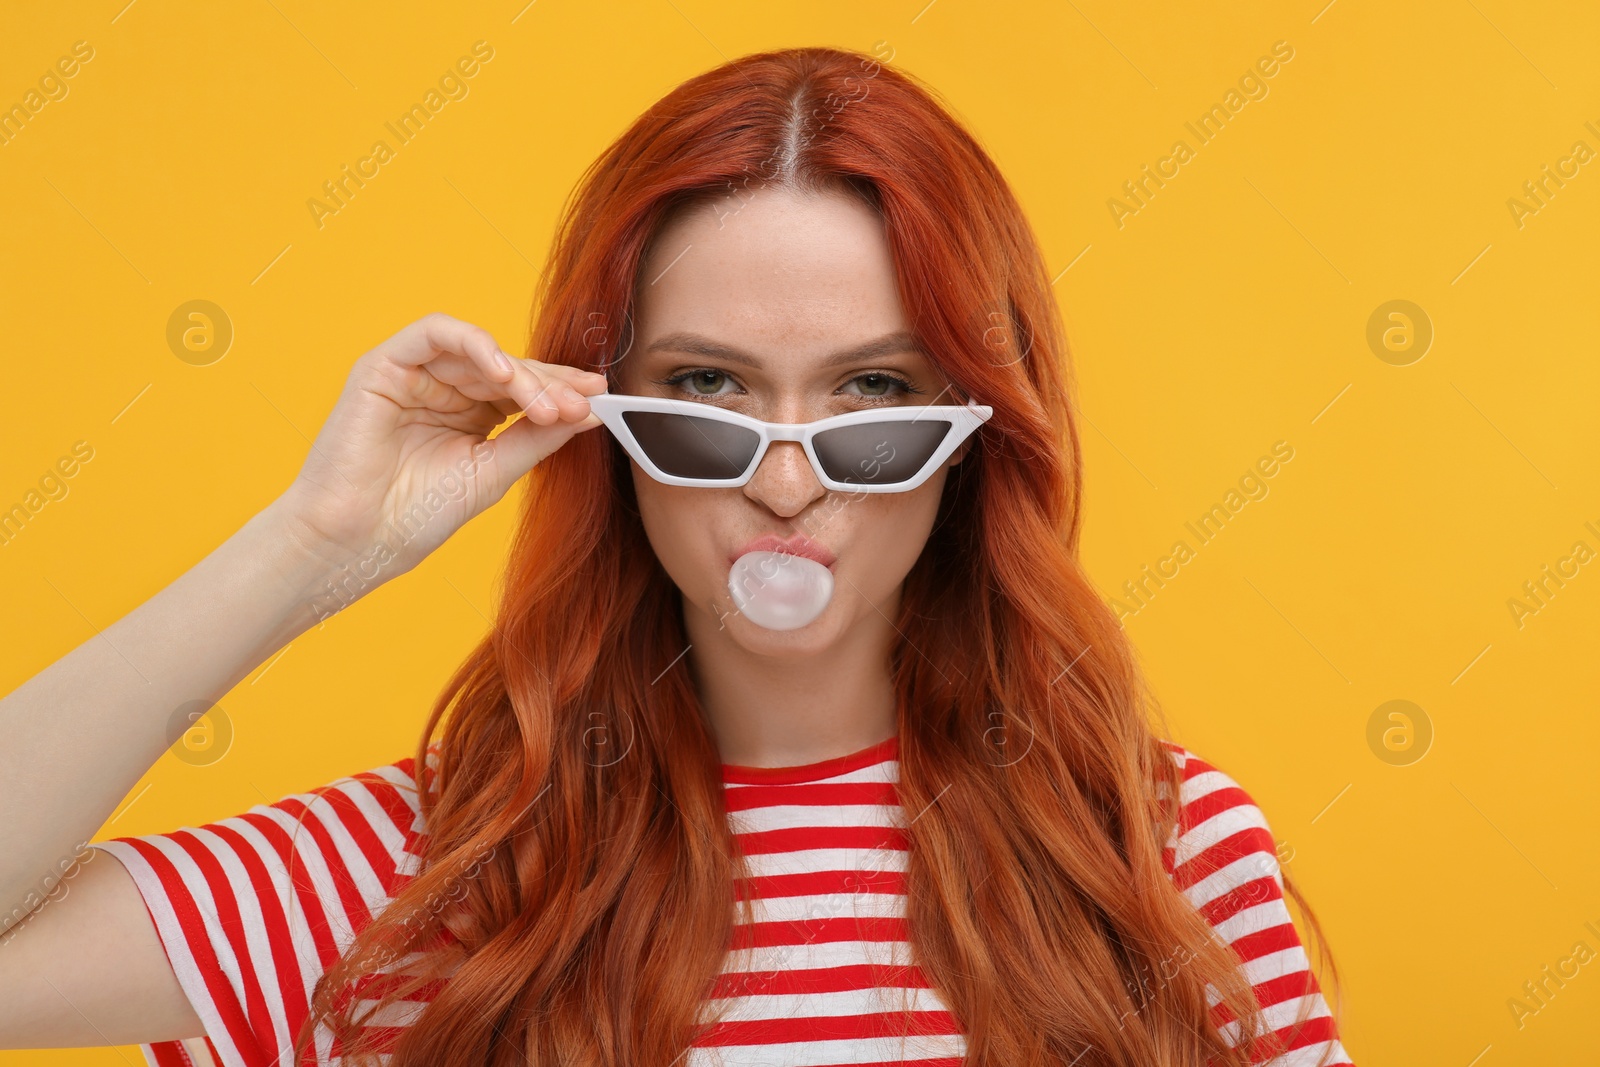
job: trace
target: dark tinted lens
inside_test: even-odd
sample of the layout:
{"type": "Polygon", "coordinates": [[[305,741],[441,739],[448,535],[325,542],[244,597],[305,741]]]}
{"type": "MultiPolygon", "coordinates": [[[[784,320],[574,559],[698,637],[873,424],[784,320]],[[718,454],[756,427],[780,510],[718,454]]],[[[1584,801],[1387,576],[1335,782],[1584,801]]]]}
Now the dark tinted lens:
{"type": "Polygon", "coordinates": [[[748,466],[760,442],[759,434],[751,430],[715,420],[666,412],[629,411],[622,414],[626,424],[650,459],[667,474],[678,477],[721,480],[737,478],[748,466]]]}
{"type": "Polygon", "coordinates": [[[926,419],[859,424],[820,432],[812,441],[823,470],[836,481],[853,484],[892,484],[909,480],[924,466],[951,430],[951,423],[945,419],[932,417],[926,419]]]}

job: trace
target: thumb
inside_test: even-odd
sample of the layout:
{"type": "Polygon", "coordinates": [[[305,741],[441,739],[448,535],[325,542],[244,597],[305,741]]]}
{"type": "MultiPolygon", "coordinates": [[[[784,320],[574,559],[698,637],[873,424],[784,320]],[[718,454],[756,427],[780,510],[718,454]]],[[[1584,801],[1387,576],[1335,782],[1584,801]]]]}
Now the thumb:
{"type": "Polygon", "coordinates": [[[602,425],[602,420],[592,412],[581,421],[574,423],[560,422],[543,426],[526,418],[519,419],[487,443],[491,446],[496,482],[496,500],[520,478],[578,433],[602,425]]]}

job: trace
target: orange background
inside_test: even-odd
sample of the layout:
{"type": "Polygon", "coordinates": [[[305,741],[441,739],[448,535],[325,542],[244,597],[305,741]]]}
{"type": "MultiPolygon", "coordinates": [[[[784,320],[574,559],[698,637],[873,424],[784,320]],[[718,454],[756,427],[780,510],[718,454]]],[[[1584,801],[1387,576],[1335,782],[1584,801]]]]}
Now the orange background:
{"type": "MultiPolygon", "coordinates": [[[[0,150],[0,313],[6,325],[6,417],[0,427],[0,509],[20,503],[80,440],[94,451],[0,551],[0,598],[9,608],[0,686],[9,691],[174,580],[289,484],[358,354],[433,309],[487,326],[509,351],[521,351],[531,291],[563,199],[582,170],[637,114],[683,79],[747,51],[808,43],[890,51],[889,65],[919,74],[973,127],[1015,186],[1045,248],[1079,369],[1089,496],[1083,555],[1100,589],[1118,600],[1180,741],[1237,778],[1258,801],[1325,925],[1347,983],[1341,1034],[1357,1064],[1507,1067],[1572,1061],[1595,1045],[1600,966],[1587,964],[1519,1027],[1508,1003],[1581,942],[1600,952],[1595,771],[1600,568],[1588,555],[1599,549],[1595,248],[1600,229],[1600,75],[1594,7],[1507,2],[1246,4],[1162,11],[1092,0],[1067,4],[626,2],[453,4],[410,13],[282,0],[234,6],[114,1],[17,9],[0,36],[0,107],[21,102],[80,40],[93,54],[0,150]],[[316,221],[306,203],[357,160],[479,40],[494,54],[338,213],[316,221]],[[174,311],[194,299],[217,305],[233,332],[222,358],[180,359],[167,337],[174,311]],[[1548,565],[1570,575],[1533,613],[1511,606],[1548,565]],[[1187,127],[1236,89],[1237,112],[1204,144],[1187,127]],[[1204,544],[1188,528],[1217,503],[1229,509],[1221,532],[1204,544]],[[1148,165],[1170,176],[1140,204],[1123,191],[1148,165]],[[1149,566],[1170,576],[1138,605],[1124,591],[1149,566]],[[1280,441],[1293,453],[1266,477],[1247,477],[1280,441]]],[[[98,836],[157,832],[221,817],[404,756],[445,677],[484,630],[516,503],[511,498],[470,524],[418,569],[297,640],[220,701],[234,734],[224,758],[200,767],[164,755],[98,836]]],[[[0,1065],[140,1063],[127,1049],[0,1053],[0,1065]]]]}

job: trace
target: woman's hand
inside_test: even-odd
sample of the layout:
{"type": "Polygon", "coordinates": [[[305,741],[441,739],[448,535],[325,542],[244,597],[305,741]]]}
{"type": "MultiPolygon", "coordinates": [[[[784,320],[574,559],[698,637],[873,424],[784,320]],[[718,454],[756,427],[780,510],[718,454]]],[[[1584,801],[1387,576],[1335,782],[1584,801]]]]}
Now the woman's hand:
{"type": "Polygon", "coordinates": [[[276,503],[304,548],[327,560],[361,561],[363,577],[389,579],[412,568],[463,524],[501,498],[516,480],[579,432],[601,425],[584,397],[606,390],[605,376],[569,367],[505,356],[486,329],[435,312],[407,326],[359,358],[295,481],[276,503]],[[490,441],[486,436],[517,412],[525,416],[490,441]]]}

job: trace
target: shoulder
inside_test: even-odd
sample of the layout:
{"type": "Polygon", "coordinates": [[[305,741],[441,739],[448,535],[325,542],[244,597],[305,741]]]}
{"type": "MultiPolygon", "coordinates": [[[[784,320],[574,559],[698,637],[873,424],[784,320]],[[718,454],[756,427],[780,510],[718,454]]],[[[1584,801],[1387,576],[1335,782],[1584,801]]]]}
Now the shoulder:
{"type": "MultiPolygon", "coordinates": [[[[151,887],[174,892],[189,883],[202,902],[219,900],[230,882],[244,892],[286,899],[307,891],[340,904],[352,919],[387,900],[418,871],[425,834],[414,758],[409,756],[252,806],[235,815],[156,834],[112,838],[95,844],[122,860],[151,887]]],[[[437,756],[431,749],[422,779],[431,783],[437,756]]]]}
{"type": "MultiPolygon", "coordinates": [[[[1237,955],[1267,1024],[1284,1051],[1269,1061],[1270,1067],[1319,1064],[1349,1065],[1351,1061],[1338,1038],[1337,1028],[1287,907],[1279,853],[1265,815],[1250,794],[1228,773],[1182,746],[1164,740],[1160,743],[1179,767],[1180,788],[1178,820],[1163,850],[1163,860],[1175,886],[1237,955]]],[[[1228,1011],[1218,1016],[1229,1044],[1237,1042],[1239,1024],[1228,1011]]]]}
{"type": "Polygon", "coordinates": [[[1162,739],[1161,745],[1179,767],[1180,783],[1178,820],[1164,848],[1163,859],[1176,885],[1201,908],[1241,892],[1257,900],[1281,896],[1283,887],[1278,851],[1265,814],[1245,788],[1222,769],[1179,744],[1162,739]]]}
{"type": "Polygon", "coordinates": [[[303,793],[289,795],[267,807],[301,806],[310,810],[328,807],[347,813],[358,813],[360,818],[378,829],[391,829],[406,833],[419,833],[423,831],[420,789],[433,782],[437,766],[437,747],[429,746],[427,763],[419,777],[414,757],[410,756],[342,777],[303,793]]]}
{"type": "Polygon", "coordinates": [[[425,828],[420,791],[433,785],[437,764],[437,746],[429,746],[427,762],[419,775],[413,755],[342,777],[303,793],[289,795],[274,803],[251,809],[279,818],[290,814],[301,824],[311,823],[323,832],[316,835],[324,853],[331,850],[349,864],[352,844],[368,862],[351,865],[372,868],[388,897],[417,872],[425,828]]]}
{"type": "MultiPolygon", "coordinates": [[[[281,1058],[307,1012],[305,996],[326,968],[420,868],[424,831],[414,758],[407,756],[217,820],[154,834],[117,837],[91,844],[117,858],[132,876],[181,986],[227,1063],[262,1063],[281,1058]]],[[[146,1046],[149,1063],[188,1062],[175,1041],[146,1046]]],[[[431,783],[438,756],[431,750],[421,778],[431,783]]]]}
{"type": "Polygon", "coordinates": [[[306,820],[315,820],[330,829],[341,827],[350,832],[369,831],[387,836],[395,834],[408,836],[423,833],[420,785],[432,782],[437,753],[430,748],[429,762],[423,769],[420,782],[413,756],[346,775],[304,792],[289,794],[274,802],[253,807],[251,813],[289,813],[306,820]]]}

